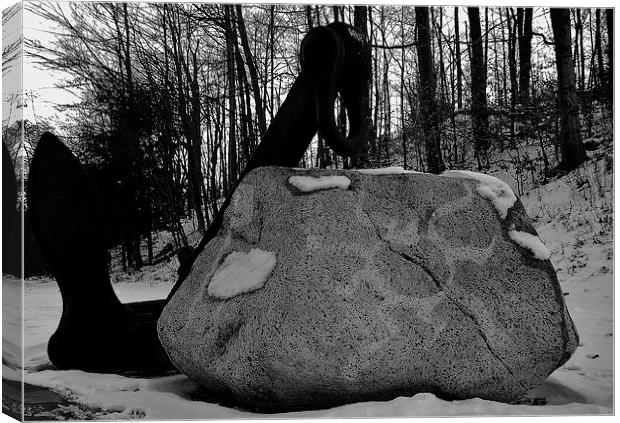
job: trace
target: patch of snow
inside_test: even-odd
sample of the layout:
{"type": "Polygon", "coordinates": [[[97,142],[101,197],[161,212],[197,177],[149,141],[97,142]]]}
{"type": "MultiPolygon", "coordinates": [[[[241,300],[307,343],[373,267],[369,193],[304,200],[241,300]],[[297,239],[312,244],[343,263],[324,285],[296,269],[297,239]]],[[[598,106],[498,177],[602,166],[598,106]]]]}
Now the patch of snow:
{"type": "Polygon", "coordinates": [[[549,250],[541,240],[538,236],[535,236],[529,233],[515,230],[510,230],[508,233],[509,237],[519,245],[524,248],[530,250],[536,259],[541,260],[548,260],[551,255],[549,250]]]}
{"type": "Polygon", "coordinates": [[[570,395],[573,402],[611,405],[614,401],[614,340],[617,334],[614,319],[614,184],[613,167],[608,166],[613,157],[607,156],[601,159],[588,161],[581,167],[567,175],[530,191],[521,197],[523,204],[533,221],[537,232],[551,252],[551,261],[557,273],[568,309],[579,333],[580,343],[572,357],[545,382],[546,388],[533,393],[557,402],[565,402],[570,395]]]}
{"type": "Polygon", "coordinates": [[[223,418],[234,418],[249,417],[253,414],[223,407],[218,405],[189,399],[191,394],[196,391],[196,385],[184,375],[178,375],[155,378],[132,378],[111,374],[97,374],[78,371],[45,371],[29,375],[25,378],[27,383],[52,389],[64,397],[91,408],[105,410],[112,413],[102,416],[107,420],[130,420],[139,415],[151,420],[165,420],[223,418]]]}
{"type": "Polygon", "coordinates": [[[419,174],[423,172],[419,172],[411,170],[407,170],[400,166],[393,166],[389,167],[381,168],[357,169],[353,170],[362,174],[377,175],[388,175],[409,174],[419,174]]]}
{"type": "Polygon", "coordinates": [[[208,287],[208,294],[214,297],[225,299],[262,288],[267,278],[276,266],[276,258],[275,253],[253,248],[248,253],[240,252],[233,252],[228,255],[212,277],[208,287]]]}
{"type": "Polygon", "coordinates": [[[122,391],[123,392],[134,392],[141,389],[142,381],[141,379],[125,377],[113,374],[98,374],[96,378],[90,373],[79,370],[74,370],[58,371],[46,370],[37,373],[27,375],[26,382],[35,384],[53,389],[62,390],[63,381],[68,380],[72,382],[64,387],[69,390],[75,395],[85,395],[94,390],[106,392],[122,391]]]}
{"type": "Polygon", "coordinates": [[[102,416],[107,420],[113,418],[126,420],[137,414],[149,420],[185,420],[190,419],[251,418],[255,419],[274,418],[346,418],[436,416],[481,416],[596,414],[610,414],[611,408],[597,404],[582,404],[574,402],[574,397],[567,398],[567,402],[535,407],[527,405],[513,405],[476,398],[457,401],[445,401],[429,393],[421,393],[411,397],[399,397],[390,401],[374,401],[355,403],[329,409],[279,414],[258,414],[191,399],[192,393],[196,391],[196,385],[184,375],[178,375],[149,379],[128,378],[120,375],[96,374],[77,371],[45,371],[34,374],[27,375],[26,382],[34,385],[47,387],[72,400],[88,407],[106,410],[115,413],[102,416]]]}
{"type": "Polygon", "coordinates": [[[491,202],[499,214],[502,219],[506,219],[508,211],[514,204],[517,198],[509,185],[496,177],[476,172],[460,170],[450,170],[442,173],[442,176],[457,178],[461,178],[473,180],[478,182],[476,189],[479,195],[491,202]]]}
{"type": "Polygon", "coordinates": [[[321,177],[303,176],[295,175],[288,178],[288,182],[303,192],[311,192],[319,190],[325,190],[335,188],[347,190],[351,182],[346,176],[337,175],[319,176],[321,177]]]}
{"type": "Polygon", "coordinates": [[[376,175],[385,175],[402,174],[406,172],[404,168],[400,166],[394,166],[390,167],[380,168],[360,169],[356,170],[358,172],[363,174],[376,175]]]}
{"type": "Polygon", "coordinates": [[[19,381],[22,377],[22,352],[23,346],[22,341],[23,325],[21,305],[23,298],[22,284],[21,280],[15,277],[7,275],[2,275],[2,362],[3,366],[2,373],[2,378],[10,380],[19,381]]]}

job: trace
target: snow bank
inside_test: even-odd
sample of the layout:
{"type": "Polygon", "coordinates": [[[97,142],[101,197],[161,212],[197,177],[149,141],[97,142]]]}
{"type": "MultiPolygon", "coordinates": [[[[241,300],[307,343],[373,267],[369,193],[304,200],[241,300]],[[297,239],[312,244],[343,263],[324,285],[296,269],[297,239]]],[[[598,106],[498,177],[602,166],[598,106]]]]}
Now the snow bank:
{"type": "Polygon", "coordinates": [[[89,408],[103,411],[103,415],[99,417],[108,420],[133,420],[138,418],[172,420],[189,419],[203,420],[207,418],[233,418],[250,417],[252,414],[226,408],[213,404],[190,399],[191,393],[196,390],[195,384],[183,375],[168,376],[152,379],[130,378],[118,375],[89,373],[78,371],[45,371],[25,376],[27,383],[52,389],[62,396],[89,408]]]}
{"type": "Polygon", "coordinates": [[[266,279],[276,266],[276,258],[275,253],[253,248],[248,253],[240,252],[234,252],[228,255],[215,273],[210,282],[208,288],[208,294],[214,297],[225,299],[256,290],[263,287],[266,279]]]}
{"type": "Polygon", "coordinates": [[[450,170],[442,173],[442,176],[469,179],[478,182],[476,189],[479,195],[491,202],[499,214],[502,219],[506,218],[509,209],[513,206],[517,199],[516,195],[506,183],[495,177],[488,175],[471,171],[457,170],[450,170]]]}
{"type": "Polygon", "coordinates": [[[510,230],[508,233],[509,237],[519,245],[524,248],[530,250],[536,259],[541,260],[548,260],[551,254],[548,248],[544,244],[539,237],[525,232],[514,230],[510,230]]]}
{"type": "Polygon", "coordinates": [[[528,405],[515,405],[483,400],[478,398],[456,401],[445,401],[429,393],[421,393],[411,397],[399,397],[390,401],[374,401],[355,403],[329,409],[279,414],[257,414],[192,399],[192,395],[196,390],[196,385],[183,374],[152,379],[135,379],[117,375],[105,375],[75,371],[45,371],[26,376],[26,382],[55,390],[63,396],[88,407],[103,410],[105,414],[99,418],[123,420],[134,419],[138,416],[150,420],[223,419],[263,419],[267,418],[288,419],[345,418],[445,416],[511,416],[591,414],[611,414],[611,407],[598,404],[582,404],[573,402],[573,397],[568,398],[567,402],[535,407],[528,405]]]}
{"type": "Polygon", "coordinates": [[[339,176],[333,175],[316,177],[308,176],[300,176],[297,175],[289,177],[288,182],[303,192],[310,192],[319,190],[323,190],[335,188],[348,189],[351,182],[350,179],[345,176],[339,176]]]}

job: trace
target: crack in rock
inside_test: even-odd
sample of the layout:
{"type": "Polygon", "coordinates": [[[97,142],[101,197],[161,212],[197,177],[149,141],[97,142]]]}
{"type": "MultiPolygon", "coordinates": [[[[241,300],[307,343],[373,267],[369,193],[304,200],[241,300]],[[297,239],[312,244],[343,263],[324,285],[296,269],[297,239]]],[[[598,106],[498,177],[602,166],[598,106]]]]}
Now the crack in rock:
{"type": "Polygon", "coordinates": [[[457,309],[465,316],[470,319],[477,329],[480,336],[491,355],[497,359],[516,382],[520,386],[525,390],[529,389],[516,377],[512,370],[492,348],[489,339],[483,330],[475,315],[466,311],[455,299],[451,298],[447,291],[445,286],[435,274],[424,263],[423,258],[414,258],[403,252],[398,251],[391,245],[390,241],[384,239],[381,234],[379,229],[363,206],[360,201],[360,208],[374,229],[377,238],[387,246],[388,250],[405,260],[415,265],[424,271],[432,279],[436,286],[457,309]]]}
{"type": "Polygon", "coordinates": [[[474,314],[470,313],[448,294],[443,284],[430,268],[429,268],[423,263],[423,259],[411,257],[405,253],[397,251],[389,245],[389,242],[386,242],[388,249],[401,257],[405,260],[414,264],[426,272],[433,281],[439,290],[443,292],[450,302],[465,316],[469,318],[478,330],[480,337],[481,337],[490,353],[504,366],[507,371],[523,389],[527,390],[528,388],[523,385],[515,375],[512,370],[496,353],[491,346],[488,338],[474,314]]]}

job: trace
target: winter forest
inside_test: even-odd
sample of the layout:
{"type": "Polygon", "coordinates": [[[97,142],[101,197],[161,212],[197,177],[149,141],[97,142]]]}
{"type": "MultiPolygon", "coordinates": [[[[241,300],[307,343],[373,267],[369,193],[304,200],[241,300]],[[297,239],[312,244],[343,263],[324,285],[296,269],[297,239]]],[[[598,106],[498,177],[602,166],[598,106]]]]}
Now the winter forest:
{"type": "MultiPolygon", "coordinates": [[[[361,150],[350,158],[337,156],[318,133],[297,165],[301,168],[362,169],[393,167],[433,174],[455,169],[487,173],[503,180],[519,196],[550,253],[582,342],[573,360],[553,374],[555,379],[518,404],[503,404],[474,399],[452,404],[426,394],[383,406],[357,404],[335,409],[331,416],[381,416],[503,414],[607,414],[613,411],[612,322],[613,214],[614,9],[579,8],[276,4],[24,2],[24,65],[50,76],[48,86],[31,88],[26,77],[23,94],[3,92],[2,138],[10,152],[19,180],[26,185],[30,161],[40,136],[48,130],[59,136],[84,166],[101,197],[107,222],[111,277],[119,296],[128,301],[165,296],[176,279],[177,257],[196,247],[238,180],[301,71],[299,54],[301,41],[310,29],[336,21],[355,26],[367,35],[370,77],[362,92],[364,140],[361,150]]],[[[179,381],[150,382],[149,388],[127,394],[126,408],[99,409],[91,404],[114,404],[110,391],[101,388],[95,402],[75,387],[92,386],[71,374],[45,379],[45,358],[35,355],[23,364],[32,371],[31,383],[56,390],[59,384],[73,390],[73,398],[37,417],[175,418],[165,409],[187,409],[187,419],[202,416],[206,409],[188,407],[189,398],[169,403],[160,392],[184,392],[179,381]]],[[[45,297],[58,291],[49,282],[50,270],[31,233],[25,196],[18,198],[25,210],[26,302],[52,322],[34,318],[31,347],[45,342],[60,308],[47,309],[45,297]]],[[[21,59],[19,43],[3,44],[3,77],[15,70],[21,59]]],[[[334,120],[344,135],[351,123],[341,98],[336,99],[334,120]]],[[[210,417],[248,417],[243,412],[209,408],[210,417]]],[[[3,12],[3,26],[22,12],[19,5],[3,12]]],[[[5,266],[2,273],[19,274],[5,266]]],[[[107,382],[121,386],[124,379],[107,382]]]]}

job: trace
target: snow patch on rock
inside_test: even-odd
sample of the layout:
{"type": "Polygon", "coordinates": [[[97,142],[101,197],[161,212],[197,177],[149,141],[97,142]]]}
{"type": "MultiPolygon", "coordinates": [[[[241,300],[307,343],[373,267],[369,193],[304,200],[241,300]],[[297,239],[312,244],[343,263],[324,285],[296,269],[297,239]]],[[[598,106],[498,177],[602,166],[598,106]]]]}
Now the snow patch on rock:
{"type": "Polygon", "coordinates": [[[519,231],[515,230],[510,230],[508,233],[509,237],[519,245],[524,248],[530,250],[536,259],[541,260],[548,260],[550,257],[550,252],[539,237],[526,232],[519,231]]]}
{"type": "Polygon", "coordinates": [[[300,176],[297,175],[289,177],[288,182],[303,192],[311,192],[321,190],[325,190],[335,188],[347,190],[351,182],[350,179],[345,176],[330,175],[317,177],[307,176],[300,176]]]}
{"type": "Polygon", "coordinates": [[[469,179],[478,182],[476,189],[479,195],[491,202],[499,214],[502,219],[506,219],[508,211],[515,203],[517,198],[511,188],[504,182],[496,177],[476,172],[460,170],[451,170],[443,172],[441,176],[469,179]]]}
{"type": "Polygon", "coordinates": [[[228,255],[216,271],[209,284],[207,292],[210,295],[217,298],[226,299],[262,288],[267,278],[276,266],[276,258],[275,253],[253,248],[248,253],[242,252],[233,252],[228,255]]]}
{"type": "Polygon", "coordinates": [[[357,169],[355,171],[363,174],[376,175],[394,175],[401,174],[422,173],[415,171],[411,170],[407,170],[400,166],[393,166],[389,167],[381,168],[357,169]]]}

